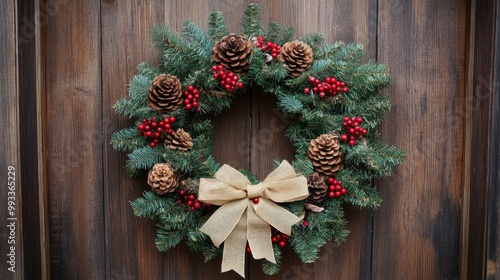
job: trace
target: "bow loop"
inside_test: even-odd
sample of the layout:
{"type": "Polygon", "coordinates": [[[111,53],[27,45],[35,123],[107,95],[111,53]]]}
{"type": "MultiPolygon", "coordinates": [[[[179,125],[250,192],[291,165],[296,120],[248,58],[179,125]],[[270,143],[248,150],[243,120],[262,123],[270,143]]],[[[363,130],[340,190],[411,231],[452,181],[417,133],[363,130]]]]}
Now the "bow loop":
{"type": "Polygon", "coordinates": [[[214,179],[206,178],[200,179],[199,194],[198,200],[211,204],[222,205],[208,220],[200,230],[210,236],[214,244],[218,247],[221,243],[225,242],[223,254],[222,271],[234,270],[244,278],[245,247],[248,240],[254,259],[260,259],[264,258],[271,262],[275,262],[271,239],[271,232],[270,225],[284,233],[290,235],[292,226],[301,220],[287,210],[280,206],[275,202],[290,202],[304,199],[308,197],[307,179],[302,175],[295,173],[294,169],[287,161],[283,161],[280,166],[270,173],[263,182],[253,186],[242,173],[227,165],[223,165],[215,174],[214,179]],[[261,198],[258,203],[254,203],[248,198],[257,198],[261,198]]]}

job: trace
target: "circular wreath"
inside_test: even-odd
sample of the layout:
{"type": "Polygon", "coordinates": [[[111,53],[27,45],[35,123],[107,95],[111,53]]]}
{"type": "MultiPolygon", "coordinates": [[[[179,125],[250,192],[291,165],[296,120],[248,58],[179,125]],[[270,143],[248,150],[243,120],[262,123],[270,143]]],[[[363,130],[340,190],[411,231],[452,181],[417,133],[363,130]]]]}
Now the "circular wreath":
{"type": "MultiPolygon", "coordinates": [[[[118,101],[114,106],[115,111],[136,120],[133,126],[114,133],[111,140],[114,149],[129,152],[126,169],[130,175],[136,177],[147,172],[147,184],[152,187],[131,204],[137,217],[152,218],[157,224],[156,248],[164,252],[184,240],[192,249],[201,251],[208,260],[232,250],[224,239],[207,234],[207,221],[216,219],[241,221],[242,213],[222,212],[227,205],[238,204],[227,196],[248,187],[248,195],[243,198],[245,213],[258,215],[267,204],[273,204],[273,210],[263,215],[271,226],[253,225],[248,215],[248,232],[256,231],[264,237],[264,246],[245,234],[246,251],[256,258],[263,258],[263,270],[267,275],[279,272],[282,247],[291,246],[304,263],[314,262],[318,257],[319,248],[331,240],[341,244],[348,234],[342,204],[347,203],[362,208],[377,209],[382,200],[372,183],[373,179],[390,175],[393,168],[404,160],[404,152],[380,142],[377,129],[391,105],[390,99],[378,91],[390,85],[390,75],[386,66],[372,62],[359,65],[364,52],[362,45],[337,42],[332,45],[325,44],[321,35],[315,33],[294,41],[293,29],[271,22],[266,31],[261,27],[259,6],[251,3],[245,10],[241,34],[229,34],[221,12],[210,13],[207,33],[191,21],[183,22],[181,37],[166,26],[154,26],[152,31],[153,43],[162,53],[158,68],[143,62],[137,66],[138,72],[131,80],[128,89],[129,97],[118,101]],[[212,156],[212,126],[210,118],[229,108],[234,97],[255,85],[277,98],[277,107],[290,123],[285,131],[295,150],[293,165],[284,162],[260,184],[248,170],[237,171],[228,166],[221,167],[212,156]],[[281,212],[291,214],[292,231],[271,221],[282,219],[281,212]],[[268,183],[279,173],[284,184],[268,183]],[[230,180],[245,182],[241,188],[230,180]],[[228,191],[228,185],[235,185],[235,189],[228,191]],[[260,193],[250,195],[256,187],[260,193]],[[292,197],[281,197],[279,191],[292,197]]],[[[244,276],[243,272],[223,263],[223,271],[233,269],[244,276]]],[[[244,250],[239,244],[235,250],[244,250]]]]}

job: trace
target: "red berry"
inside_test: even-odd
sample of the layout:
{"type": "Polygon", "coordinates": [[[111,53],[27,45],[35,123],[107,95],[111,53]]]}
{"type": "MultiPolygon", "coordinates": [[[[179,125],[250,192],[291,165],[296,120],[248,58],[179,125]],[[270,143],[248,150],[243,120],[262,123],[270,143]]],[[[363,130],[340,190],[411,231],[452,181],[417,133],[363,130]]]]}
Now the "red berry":
{"type": "Polygon", "coordinates": [[[188,196],[189,200],[194,200],[195,198],[194,194],[191,194],[188,196]]]}
{"type": "Polygon", "coordinates": [[[341,194],[344,195],[346,194],[347,190],[346,188],[342,188],[341,190],[341,194]]]}
{"type": "Polygon", "coordinates": [[[309,224],[307,220],[304,220],[302,223],[304,227],[308,227],[309,224]]]}
{"type": "Polygon", "coordinates": [[[279,244],[280,247],[282,248],[286,246],[286,242],[284,241],[280,241],[279,244]]]}
{"type": "Polygon", "coordinates": [[[334,198],[335,197],[335,193],[332,191],[331,190],[328,194],[328,195],[330,198],[334,198]]]}
{"type": "Polygon", "coordinates": [[[253,198],[253,202],[254,204],[258,204],[259,203],[259,199],[260,198],[257,197],[253,198]]]}
{"type": "Polygon", "coordinates": [[[310,88],[306,88],[308,87],[304,88],[304,93],[306,94],[310,94],[310,88]]]}
{"type": "Polygon", "coordinates": [[[186,104],[185,107],[186,110],[191,110],[192,109],[192,105],[190,104],[186,104]]]}
{"type": "Polygon", "coordinates": [[[335,179],[332,177],[328,177],[327,181],[329,181],[327,182],[331,184],[334,183],[335,179]]]}
{"type": "Polygon", "coordinates": [[[218,69],[221,70],[225,68],[221,65],[218,65],[218,69]]]}
{"type": "Polygon", "coordinates": [[[244,85],[242,82],[238,82],[237,86],[240,90],[241,89],[245,86],[244,85]]]}
{"type": "Polygon", "coordinates": [[[331,191],[335,191],[335,185],[329,185],[329,190],[331,191]]]}
{"type": "Polygon", "coordinates": [[[350,140],[349,143],[350,146],[354,146],[355,145],[355,141],[354,140],[350,140]]]}
{"type": "Polygon", "coordinates": [[[198,105],[198,104],[195,100],[192,104],[193,107],[197,107],[198,105]]]}
{"type": "Polygon", "coordinates": [[[173,116],[169,118],[170,123],[174,123],[176,120],[177,119],[173,116]]]}
{"type": "Polygon", "coordinates": [[[183,196],[184,194],[185,196],[185,190],[180,190],[179,193],[179,195],[183,196]]]}
{"type": "Polygon", "coordinates": [[[156,145],[156,143],[152,142],[150,144],[151,149],[152,147],[153,149],[156,145]]]}
{"type": "Polygon", "coordinates": [[[325,97],[325,93],[322,91],[320,92],[318,93],[320,94],[318,94],[320,98],[324,98],[325,97]]]}
{"type": "Polygon", "coordinates": [[[359,124],[361,124],[363,120],[361,117],[357,117],[357,119],[356,119],[359,124]]]}
{"type": "Polygon", "coordinates": [[[201,205],[200,202],[196,201],[194,204],[194,208],[196,209],[200,209],[201,205]]]}
{"type": "Polygon", "coordinates": [[[193,91],[194,90],[194,86],[190,85],[191,86],[188,86],[187,90],[189,91],[193,91]]]}
{"type": "Polygon", "coordinates": [[[217,71],[218,67],[215,65],[213,66],[212,67],[212,71],[217,71]]]}
{"type": "Polygon", "coordinates": [[[348,91],[348,87],[344,87],[343,90],[346,94],[348,91]]]}
{"type": "Polygon", "coordinates": [[[138,128],[139,131],[143,131],[145,129],[145,125],[143,124],[139,124],[137,128],[138,128]]]}
{"type": "Polygon", "coordinates": [[[340,191],[336,191],[335,194],[336,197],[341,197],[342,195],[340,191]]]}
{"type": "Polygon", "coordinates": [[[277,243],[278,241],[276,237],[272,237],[272,239],[271,237],[272,243],[277,243]]]}
{"type": "Polygon", "coordinates": [[[308,78],[308,81],[312,84],[314,84],[316,80],[316,78],[311,76],[308,78]]]}
{"type": "Polygon", "coordinates": [[[147,131],[145,134],[147,138],[148,136],[148,138],[152,136],[152,132],[151,131],[147,131]]]}
{"type": "Polygon", "coordinates": [[[346,134],[342,134],[341,136],[341,140],[343,141],[347,141],[348,137],[346,134]]]}

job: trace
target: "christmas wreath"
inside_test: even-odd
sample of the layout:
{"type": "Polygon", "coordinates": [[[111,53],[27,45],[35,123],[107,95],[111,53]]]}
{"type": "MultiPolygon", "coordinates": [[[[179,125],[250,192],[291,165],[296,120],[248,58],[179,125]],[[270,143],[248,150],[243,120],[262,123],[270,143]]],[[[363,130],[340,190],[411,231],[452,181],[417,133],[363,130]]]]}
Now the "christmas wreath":
{"type": "Polygon", "coordinates": [[[229,33],[220,12],[210,13],[207,33],[191,21],[182,22],[182,37],[163,25],[154,26],[152,31],[153,43],[162,53],[158,68],[143,62],[137,66],[138,72],[131,80],[128,88],[129,98],[120,99],[114,106],[116,113],[126,115],[135,120],[134,126],[113,133],[112,140],[113,149],[128,152],[126,171],[134,177],[147,173],[147,184],[152,188],[131,203],[136,216],[153,219],[157,225],[156,247],[163,252],[185,240],[190,248],[201,251],[207,261],[222,254],[222,271],[234,270],[244,277],[244,262],[246,253],[263,260],[263,272],[273,275],[279,271],[282,247],[291,246],[303,262],[310,263],[318,259],[319,248],[331,240],[340,243],[348,236],[342,205],[346,203],[362,208],[376,209],[381,204],[381,198],[373,184],[373,179],[390,175],[393,168],[404,160],[404,152],[380,142],[377,129],[391,105],[389,97],[378,92],[390,84],[390,75],[386,66],[372,62],[359,64],[364,52],[362,45],[337,42],[332,45],[325,44],[321,34],[311,34],[295,41],[293,29],[271,22],[266,31],[261,27],[259,5],[249,4],[243,17],[241,34],[229,33]],[[248,170],[237,170],[227,165],[220,166],[212,155],[212,126],[210,118],[229,108],[235,96],[243,93],[254,85],[277,97],[277,107],[290,123],[285,131],[295,150],[294,163],[276,162],[277,168],[259,183],[248,170]]]}

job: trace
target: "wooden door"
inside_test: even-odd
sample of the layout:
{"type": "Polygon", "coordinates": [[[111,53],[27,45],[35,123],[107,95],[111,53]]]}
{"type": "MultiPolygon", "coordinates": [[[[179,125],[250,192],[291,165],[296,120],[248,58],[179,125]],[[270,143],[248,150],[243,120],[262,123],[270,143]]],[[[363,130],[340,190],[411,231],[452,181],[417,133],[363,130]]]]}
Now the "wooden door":
{"type": "MultiPolygon", "coordinates": [[[[127,154],[114,151],[109,144],[112,132],[129,125],[131,121],[114,113],[112,107],[116,100],[127,95],[127,82],[136,73],[135,66],[144,60],[156,64],[160,55],[151,44],[150,31],[154,23],[167,24],[179,33],[181,21],[192,20],[205,29],[210,11],[223,11],[229,30],[238,33],[243,10],[250,1],[180,1],[154,0],[146,1],[90,0],[86,1],[46,0],[34,4],[18,3],[17,7],[32,6],[43,19],[37,27],[40,33],[35,45],[38,53],[28,53],[27,58],[36,57],[38,83],[35,87],[40,104],[35,129],[38,133],[36,144],[38,178],[22,178],[38,187],[38,196],[26,196],[25,201],[35,201],[41,214],[35,219],[41,238],[26,233],[25,244],[36,240],[38,264],[23,273],[29,278],[41,275],[55,279],[238,279],[237,273],[220,273],[220,258],[204,264],[202,257],[182,245],[165,253],[158,252],[154,247],[155,226],[152,221],[138,218],[133,215],[129,202],[140,196],[145,189],[143,181],[128,178],[123,169],[127,154]]],[[[259,262],[251,261],[247,263],[247,279],[456,279],[464,269],[460,265],[461,232],[465,232],[462,205],[465,193],[469,190],[466,175],[470,166],[469,141],[471,125],[463,114],[467,108],[468,57],[471,4],[467,1],[418,1],[374,0],[366,1],[288,0],[260,1],[264,26],[271,21],[294,27],[298,36],[319,31],[329,43],[339,41],[364,43],[366,50],[365,61],[372,59],[388,65],[392,74],[392,87],[386,91],[394,105],[381,129],[383,140],[408,152],[406,163],[396,168],[393,176],[375,182],[384,199],[381,208],[374,212],[347,207],[346,212],[350,234],[346,242],[340,245],[328,244],[322,249],[319,260],[314,264],[303,264],[290,250],[286,250],[280,275],[263,276],[259,262]]],[[[254,88],[252,93],[240,98],[229,111],[216,118],[215,155],[218,161],[249,169],[261,179],[271,170],[275,158],[292,159],[293,151],[284,134],[286,120],[275,109],[273,97],[254,88]]],[[[19,100],[6,102],[22,109],[26,95],[19,100]]],[[[16,143],[5,141],[9,149],[16,149],[16,143]]],[[[28,217],[23,212],[23,223],[29,229],[28,217]]],[[[8,5],[5,14],[17,10],[8,5]]],[[[23,211],[29,213],[29,206],[23,206],[23,211]]]]}

